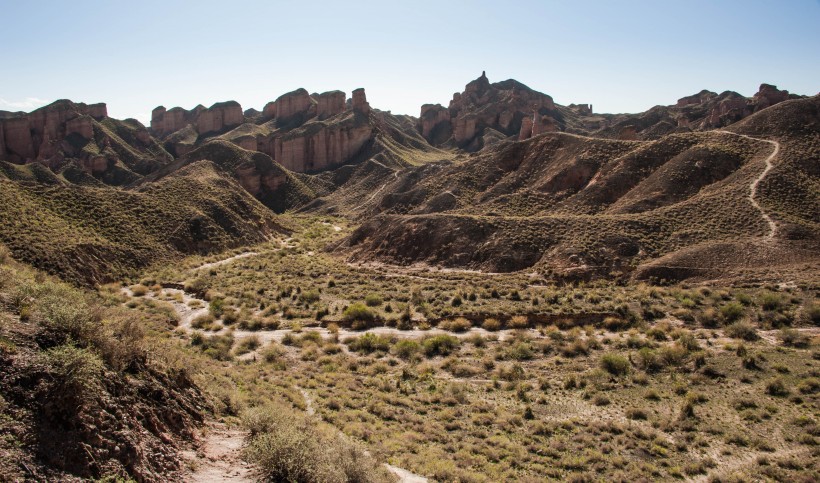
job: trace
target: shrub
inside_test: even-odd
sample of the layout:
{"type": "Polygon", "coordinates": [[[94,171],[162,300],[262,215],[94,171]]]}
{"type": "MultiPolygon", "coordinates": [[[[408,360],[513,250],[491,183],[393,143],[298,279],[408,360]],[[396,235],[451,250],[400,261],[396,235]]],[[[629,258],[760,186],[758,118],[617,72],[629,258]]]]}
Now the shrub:
{"type": "Polygon", "coordinates": [[[377,319],[376,314],[364,304],[358,303],[354,303],[345,309],[343,313],[344,320],[352,325],[356,330],[368,328],[374,325],[377,319]]]}
{"type": "Polygon", "coordinates": [[[607,317],[603,320],[603,327],[607,330],[613,332],[619,331],[628,328],[629,324],[627,321],[621,318],[611,316],[607,317]]]}
{"type": "Polygon", "coordinates": [[[735,322],[741,318],[744,312],[743,306],[739,303],[735,302],[731,302],[721,307],[720,311],[721,315],[726,322],[729,323],[735,322]]]}
{"type": "Polygon", "coordinates": [[[772,396],[781,397],[785,396],[789,394],[789,392],[783,380],[779,378],[777,378],[770,381],[766,384],[766,393],[772,396]]]}
{"type": "Polygon", "coordinates": [[[814,302],[806,309],[806,313],[809,321],[815,325],[820,325],[820,303],[814,302]]]}
{"type": "Polygon", "coordinates": [[[745,322],[736,322],[726,327],[725,332],[730,337],[750,341],[754,341],[759,339],[756,328],[752,324],[745,322]]]}
{"type": "Polygon", "coordinates": [[[346,342],[350,349],[356,352],[369,353],[379,351],[384,352],[388,352],[390,348],[391,342],[389,338],[370,333],[367,333],[359,337],[348,340],[346,342]]]}
{"type": "Polygon", "coordinates": [[[433,357],[439,355],[445,356],[458,349],[460,342],[456,337],[444,334],[428,337],[422,341],[422,345],[425,355],[429,357],[433,357]]]}
{"type": "Polygon", "coordinates": [[[601,357],[600,364],[601,368],[613,375],[618,376],[624,376],[629,373],[631,365],[628,359],[620,354],[609,353],[604,355],[601,357]]]}
{"type": "Polygon", "coordinates": [[[445,330],[456,332],[464,332],[470,329],[472,325],[468,319],[461,317],[452,320],[448,320],[441,323],[439,327],[445,330]]]}
{"type": "Polygon", "coordinates": [[[645,410],[637,408],[633,408],[626,411],[626,418],[633,420],[648,420],[648,415],[645,410]]]}
{"type": "Polygon", "coordinates": [[[414,357],[421,352],[422,348],[420,344],[416,341],[407,339],[404,339],[399,341],[393,346],[392,350],[395,355],[401,358],[406,360],[410,359],[414,357]]]}
{"type": "Polygon", "coordinates": [[[299,296],[300,301],[306,304],[313,304],[319,301],[321,297],[319,292],[315,290],[303,291],[299,296]]]}
{"type": "Polygon", "coordinates": [[[799,383],[797,387],[801,394],[815,394],[820,392],[820,380],[816,377],[810,377],[803,380],[799,383]]]}
{"type": "Polygon", "coordinates": [[[259,337],[255,335],[251,335],[240,340],[235,351],[237,355],[240,355],[252,352],[259,348],[261,344],[261,341],[259,337]]]}
{"type": "Polygon", "coordinates": [[[760,305],[764,310],[771,311],[776,311],[781,308],[783,303],[782,298],[779,294],[771,292],[767,292],[760,297],[760,305]]]}
{"type": "Polygon", "coordinates": [[[63,345],[48,350],[43,355],[45,364],[51,376],[51,386],[47,394],[48,399],[55,404],[58,410],[73,412],[82,406],[87,406],[96,400],[102,393],[103,389],[100,382],[103,374],[104,365],[101,359],[91,351],[71,345],[63,345]]]}
{"type": "Polygon", "coordinates": [[[522,315],[516,315],[509,320],[507,324],[508,328],[513,329],[524,329],[529,328],[530,324],[528,318],[522,315]]]}
{"type": "Polygon", "coordinates": [[[148,291],[148,287],[145,286],[141,284],[137,284],[139,285],[132,286],[131,289],[133,296],[138,297],[142,297],[146,295],[148,291]]]}
{"type": "Polygon", "coordinates": [[[215,318],[219,318],[223,315],[224,311],[224,300],[220,298],[214,298],[209,304],[209,311],[211,315],[215,318]]]}
{"type": "Polygon", "coordinates": [[[368,294],[365,298],[365,304],[370,307],[377,307],[383,305],[383,300],[381,296],[377,294],[368,294]]]}
{"type": "Polygon", "coordinates": [[[245,453],[248,460],[256,464],[263,472],[267,481],[312,482],[319,481],[337,483],[352,481],[365,483],[379,481],[385,481],[389,478],[384,469],[360,447],[337,435],[322,431],[308,418],[281,405],[272,405],[260,408],[255,408],[245,412],[242,417],[243,423],[251,433],[245,453]]]}
{"type": "Polygon", "coordinates": [[[211,327],[215,322],[215,317],[209,313],[198,316],[191,321],[191,327],[195,329],[207,329],[211,327]]]}
{"type": "Polygon", "coordinates": [[[801,348],[805,348],[809,346],[810,341],[809,337],[805,335],[794,329],[789,329],[785,328],[780,331],[780,339],[783,341],[784,345],[789,346],[801,348]]]}
{"type": "Polygon", "coordinates": [[[497,331],[501,329],[501,323],[497,319],[493,318],[486,318],[482,324],[482,328],[488,331],[497,331]]]}
{"type": "Polygon", "coordinates": [[[63,284],[48,282],[39,287],[38,296],[34,304],[35,311],[39,315],[38,320],[43,326],[62,340],[69,338],[83,345],[91,342],[98,330],[100,322],[98,314],[94,312],[80,293],[63,284]]]}

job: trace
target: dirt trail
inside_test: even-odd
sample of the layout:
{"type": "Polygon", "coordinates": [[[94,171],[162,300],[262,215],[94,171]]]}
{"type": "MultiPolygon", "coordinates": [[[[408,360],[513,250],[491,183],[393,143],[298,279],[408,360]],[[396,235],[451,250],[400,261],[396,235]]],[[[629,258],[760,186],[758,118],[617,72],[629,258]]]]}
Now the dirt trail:
{"type": "Polygon", "coordinates": [[[185,481],[200,483],[233,482],[238,483],[249,483],[257,480],[255,468],[241,459],[241,452],[246,434],[245,432],[237,429],[231,429],[221,424],[215,424],[208,427],[207,432],[203,437],[203,444],[197,452],[188,452],[183,455],[192,463],[193,471],[185,481]]]}
{"type": "Polygon", "coordinates": [[[738,136],[751,140],[765,142],[774,146],[773,152],[764,160],[765,164],[765,168],[760,174],[750,185],[750,193],[748,197],[750,202],[760,213],[769,226],[769,233],[763,238],[767,241],[772,240],[776,234],[777,226],[775,222],[765,211],[756,200],[757,190],[759,184],[774,167],[772,160],[779,154],[780,148],[780,143],[776,141],[761,138],[757,138],[746,135],[721,130],[716,132],[738,136]]]}

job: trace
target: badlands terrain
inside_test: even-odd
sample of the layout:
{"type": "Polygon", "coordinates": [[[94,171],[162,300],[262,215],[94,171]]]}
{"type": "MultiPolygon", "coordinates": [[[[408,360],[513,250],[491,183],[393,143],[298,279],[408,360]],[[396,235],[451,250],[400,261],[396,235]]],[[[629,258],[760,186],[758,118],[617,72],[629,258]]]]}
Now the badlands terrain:
{"type": "Polygon", "coordinates": [[[318,93],[299,88],[255,109],[230,101],[190,108],[157,106],[149,124],[108,117],[106,106],[61,100],[29,113],[0,111],[0,481],[524,481],[569,480],[818,481],[820,470],[820,96],[799,96],[764,83],[753,97],[705,90],[638,114],[601,114],[588,104],[563,105],[515,80],[491,83],[483,72],[445,105],[425,104],[416,117],[371,108],[364,89],[318,93]]]}

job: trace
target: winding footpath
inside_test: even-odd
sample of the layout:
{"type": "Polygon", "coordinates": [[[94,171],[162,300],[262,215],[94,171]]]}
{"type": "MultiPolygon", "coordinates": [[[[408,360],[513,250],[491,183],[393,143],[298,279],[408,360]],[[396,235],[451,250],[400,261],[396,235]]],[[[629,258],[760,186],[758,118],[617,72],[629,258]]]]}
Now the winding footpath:
{"type": "Polygon", "coordinates": [[[759,184],[774,167],[773,161],[779,153],[780,149],[780,143],[776,141],[745,135],[719,129],[718,133],[728,134],[744,138],[750,140],[768,143],[775,147],[772,152],[765,160],[765,168],[760,174],[750,185],[750,192],[748,198],[751,204],[760,212],[762,217],[769,224],[769,232],[764,238],[765,241],[771,241],[775,236],[777,229],[776,223],[771,217],[761,206],[756,199],[757,192],[759,184]]]}

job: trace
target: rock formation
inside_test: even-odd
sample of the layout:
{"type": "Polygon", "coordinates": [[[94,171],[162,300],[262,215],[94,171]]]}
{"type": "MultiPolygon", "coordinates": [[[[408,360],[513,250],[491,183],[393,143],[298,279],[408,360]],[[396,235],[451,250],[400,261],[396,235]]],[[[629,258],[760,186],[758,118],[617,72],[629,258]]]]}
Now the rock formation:
{"type": "Polygon", "coordinates": [[[190,124],[194,125],[198,134],[208,134],[217,132],[237,126],[244,122],[244,116],[240,104],[235,101],[229,101],[214,104],[209,108],[200,105],[189,111],[177,106],[167,111],[164,106],[159,106],[152,111],[151,132],[158,137],[163,137],[181,130],[186,126],[190,124]]]}
{"type": "MultiPolygon", "coordinates": [[[[426,104],[421,107],[421,111],[419,120],[421,128],[421,135],[430,142],[439,144],[447,139],[445,139],[437,143],[433,136],[434,131],[445,123],[449,128],[451,119],[449,109],[444,107],[439,104],[426,104]]],[[[448,133],[451,131],[448,129],[448,133]]]]}
{"type": "Polygon", "coordinates": [[[300,88],[291,92],[284,94],[265,106],[263,110],[263,116],[266,118],[288,119],[300,113],[306,113],[310,108],[312,104],[312,99],[305,88],[300,88]]]}
{"type": "MultiPolygon", "coordinates": [[[[441,123],[449,122],[453,142],[460,147],[472,151],[479,149],[485,144],[483,138],[485,131],[494,132],[492,136],[514,136],[526,138],[533,134],[529,124],[532,120],[525,122],[529,125],[523,126],[525,118],[530,118],[536,112],[552,120],[556,107],[551,97],[533,90],[517,81],[511,80],[491,84],[484,72],[480,77],[467,84],[463,93],[455,93],[445,114],[440,106],[424,105],[416,128],[431,144],[441,145],[448,140],[434,139],[430,134],[435,130],[441,131],[441,123]]],[[[561,128],[559,124],[549,124],[545,121],[544,125],[537,128],[538,133],[561,128]]]]}
{"type": "Polygon", "coordinates": [[[346,97],[344,92],[337,90],[335,90],[316,95],[317,107],[317,118],[321,120],[331,117],[344,112],[346,97]]]}
{"type": "Polygon", "coordinates": [[[358,88],[352,91],[352,109],[357,112],[365,114],[369,114],[370,110],[370,106],[366,99],[365,89],[361,88],[358,88]]]}
{"type": "Polygon", "coordinates": [[[757,111],[784,101],[790,98],[789,92],[786,90],[778,90],[776,86],[764,83],[760,85],[758,93],[753,96],[752,101],[754,105],[754,110],[757,111]]]}
{"type": "Polygon", "coordinates": [[[273,151],[273,158],[284,167],[294,172],[315,172],[335,167],[345,163],[355,156],[371,138],[373,133],[372,128],[368,123],[360,123],[353,117],[343,122],[326,125],[322,123],[309,123],[301,128],[294,130],[274,139],[272,143],[273,151]]]}
{"type": "Polygon", "coordinates": [[[195,121],[198,133],[202,135],[220,131],[240,125],[244,120],[242,108],[236,101],[226,101],[228,102],[217,103],[207,109],[201,111],[195,121]]]}
{"type": "Polygon", "coordinates": [[[533,131],[533,125],[532,118],[526,116],[522,121],[518,139],[521,140],[529,139],[532,135],[533,131]]]}
{"type": "Polygon", "coordinates": [[[57,146],[67,135],[75,132],[87,139],[93,138],[93,119],[100,120],[107,116],[107,107],[103,103],[88,105],[64,100],[60,100],[30,113],[0,121],[0,131],[2,131],[0,146],[0,158],[19,163],[52,157],[57,150],[57,146]]]}

